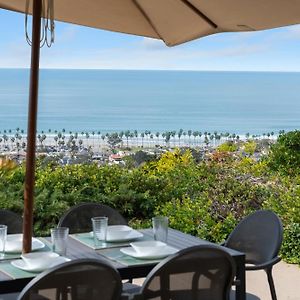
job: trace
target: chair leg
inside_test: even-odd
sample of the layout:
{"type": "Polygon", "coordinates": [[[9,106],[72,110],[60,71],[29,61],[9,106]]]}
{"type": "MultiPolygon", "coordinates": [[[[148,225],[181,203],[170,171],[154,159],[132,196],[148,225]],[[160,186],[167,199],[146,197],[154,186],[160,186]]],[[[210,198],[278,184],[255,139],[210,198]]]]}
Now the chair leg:
{"type": "Polygon", "coordinates": [[[267,274],[268,282],[270,287],[271,297],[272,295],[272,300],[277,300],[276,291],[275,292],[275,287],[272,275],[272,268],[270,268],[265,270],[267,274]]]}

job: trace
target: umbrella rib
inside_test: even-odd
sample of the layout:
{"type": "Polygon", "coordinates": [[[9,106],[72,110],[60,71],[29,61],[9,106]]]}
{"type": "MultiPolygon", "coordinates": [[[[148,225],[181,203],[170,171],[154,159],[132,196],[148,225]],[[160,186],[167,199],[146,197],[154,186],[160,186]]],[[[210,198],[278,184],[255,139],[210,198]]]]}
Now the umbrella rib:
{"type": "Polygon", "coordinates": [[[140,5],[137,1],[138,0],[133,0],[133,2],[139,10],[143,15],[155,32],[157,34],[158,38],[162,40],[167,44],[165,40],[163,38],[158,31],[156,27],[153,23],[151,19],[145,11],[140,5]]]}
{"type": "Polygon", "coordinates": [[[187,0],[181,0],[181,2],[182,2],[192,10],[199,16],[215,29],[218,28],[218,25],[215,23],[207,16],[191,3],[187,0]]]}

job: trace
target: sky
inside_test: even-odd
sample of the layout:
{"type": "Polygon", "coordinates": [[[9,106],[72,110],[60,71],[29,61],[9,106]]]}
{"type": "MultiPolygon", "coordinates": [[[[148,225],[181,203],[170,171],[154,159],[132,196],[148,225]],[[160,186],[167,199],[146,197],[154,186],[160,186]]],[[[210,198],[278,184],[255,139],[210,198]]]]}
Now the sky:
{"type": "MultiPolygon", "coordinates": [[[[240,33],[225,33],[214,35],[171,48],[165,46],[163,42],[158,40],[117,33],[59,22],[56,22],[55,41],[51,48],[43,47],[41,51],[41,68],[86,69],[126,69],[149,70],[177,70],[218,71],[271,71],[300,72],[300,25],[258,32],[240,33]]],[[[24,15],[0,9],[0,68],[28,68],[30,64],[30,47],[25,40],[24,15]]]]}

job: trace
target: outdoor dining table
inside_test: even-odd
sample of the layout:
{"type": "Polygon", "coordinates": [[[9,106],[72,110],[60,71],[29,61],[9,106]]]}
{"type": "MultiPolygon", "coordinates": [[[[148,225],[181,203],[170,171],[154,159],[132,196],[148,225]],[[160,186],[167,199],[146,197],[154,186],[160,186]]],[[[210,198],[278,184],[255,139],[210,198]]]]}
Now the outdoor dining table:
{"type": "MultiPolygon", "coordinates": [[[[97,259],[101,258],[109,261],[119,272],[122,279],[145,278],[160,260],[136,260],[132,259],[132,263],[129,258],[128,262],[117,259],[122,256],[119,250],[122,246],[105,247],[101,249],[96,250],[83,243],[73,236],[71,235],[68,240],[67,251],[67,257],[71,259],[89,258],[93,258],[97,259]]],[[[8,275],[4,267],[8,265],[7,259],[0,262],[0,294],[11,293],[21,291],[25,286],[35,275],[23,277],[14,278],[8,275]]],[[[224,248],[233,258],[236,264],[236,282],[238,283],[236,287],[236,300],[246,300],[245,285],[245,254],[232,249],[224,248]]],[[[170,228],[169,228],[167,244],[175,248],[182,249],[197,245],[208,245],[212,243],[170,228]]],[[[153,239],[153,234],[151,229],[138,230],[143,234],[146,239],[153,239]]],[[[50,238],[40,238],[46,244],[50,245],[50,238]]]]}

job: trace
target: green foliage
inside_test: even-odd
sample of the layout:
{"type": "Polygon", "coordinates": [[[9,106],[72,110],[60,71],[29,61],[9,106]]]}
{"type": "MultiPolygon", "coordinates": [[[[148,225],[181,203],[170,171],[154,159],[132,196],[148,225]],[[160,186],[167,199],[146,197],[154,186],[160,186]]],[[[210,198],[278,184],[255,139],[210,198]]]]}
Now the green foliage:
{"type": "Polygon", "coordinates": [[[246,141],[248,142],[244,143],[243,148],[245,153],[250,154],[254,154],[254,151],[255,153],[257,147],[257,143],[254,141],[246,141]]]}
{"type": "Polygon", "coordinates": [[[299,257],[300,249],[300,242],[299,244],[300,238],[300,223],[291,223],[285,227],[284,234],[284,241],[281,249],[281,253],[283,257],[287,262],[300,264],[300,255],[299,257]]]}
{"type": "Polygon", "coordinates": [[[238,150],[238,148],[237,144],[236,144],[231,141],[227,141],[229,142],[226,142],[217,147],[218,152],[219,151],[230,152],[234,152],[238,150]]]}
{"type": "MultiPolygon", "coordinates": [[[[224,240],[240,220],[251,212],[263,208],[271,209],[279,215],[283,222],[285,233],[282,254],[286,261],[299,263],[300,257],[300,232],[300,176],[284,176],[270,171],[268,164],[270,158],[259,160],[251,157],[243,157],[226,151],[216,151],[207,159],[195,160],[191,151],[178,149],[173,152],[167,152],[158,159],[147,161],[137,167],[104,166],[97,166],[97,164],[58,166],[54,163],[45,164],[41,161],[37,164],[34,215],[34,230],[36,235],[48,235],[50,228],[56,226],[59,219],[69,207],[81,202],[90,201],[105,203],[115,208],[128,219],[131,226],[138,228],[151,226],[151,217],[160,214],[168,216],[172,227],[214,242],[220,242],[224,240]]],[[[21,213],[23,209],[24,166],[15,166],[6,171],[2,170],[0,184],[0,201],[1,207],[21,213]]]]}
{"type": "Polygon", "coordinates": [[[280,135],[277,141],[271,148],[269,159],[269,165],[273,170],[281,172],[281,173],[291,175],[300,174],[300,131],[297,130],[280,135]]]}

